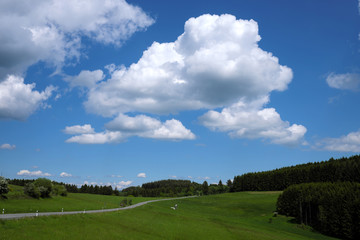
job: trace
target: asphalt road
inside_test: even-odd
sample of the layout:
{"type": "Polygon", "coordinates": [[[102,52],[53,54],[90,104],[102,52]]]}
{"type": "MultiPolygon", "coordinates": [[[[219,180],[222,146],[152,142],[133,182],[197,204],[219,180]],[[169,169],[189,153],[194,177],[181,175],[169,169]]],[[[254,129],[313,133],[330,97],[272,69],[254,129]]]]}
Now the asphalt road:
{"type": "Polygon", "coordinates": [[[117,211],[131,209],[150,203],[160,201],[164,201],[182,199],[187,198],[198,197],[196,196],[187,196],[189,197],[170,198],[166,199],[148,200],[150,201],[141,202],[136,204],[121,208],[108,209],[96,210],[90,210],[74,211],[54,212],[46,212],[30,213],[26,213],[6,214],[0,214],[0,219],[3,220],[16,219],[28,217],[48,216],[53,215],[60,215],[81,214],[95,213],[108,212],[117,211]]]}

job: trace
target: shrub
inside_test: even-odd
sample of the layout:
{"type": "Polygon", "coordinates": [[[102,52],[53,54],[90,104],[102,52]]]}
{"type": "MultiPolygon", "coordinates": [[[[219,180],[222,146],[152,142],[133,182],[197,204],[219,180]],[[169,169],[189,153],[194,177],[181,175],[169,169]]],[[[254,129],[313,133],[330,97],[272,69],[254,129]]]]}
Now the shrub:
{"type": "Polygon", "coordinates": [[[57,195],[63,196],[67,196],[67,191],[64,185],[61,185],[57,184],[53,186],[52,190],[52,194],[56,196],[57,195]]]}
{"type": "Polygon", "coordinates": [[[9,192],[8,185],[8,184],[5,178],[1,176],[0,177],[0,195],[1,197],[5,194],[9,192]]]}
{"type": "Polygon", "coordinates": [[[34,183],[27,183],[26,185],[25,183],[24,189],[24,193],[29,196],[34,198],[38,199],[41,195],[39,188],[34,185],[34,183]]]}
{"type": "Polygon", "coordinates": [[[24,193],[32,197],[37,198],[41,197],[44,198],[50,197],[50,194],[52,191],[53,186],[50,180],[45,178],[40,178],[31,183],[29,183],[25,184],[24,189],[24,193]]]}

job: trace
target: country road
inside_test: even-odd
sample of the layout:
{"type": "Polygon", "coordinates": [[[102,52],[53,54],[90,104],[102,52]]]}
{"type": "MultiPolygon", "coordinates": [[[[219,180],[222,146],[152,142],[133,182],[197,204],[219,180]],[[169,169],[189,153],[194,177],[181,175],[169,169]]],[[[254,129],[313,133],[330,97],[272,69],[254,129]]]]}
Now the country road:
{"type": "Polygon", "coordinates": [[[180,199],[198,197],[196,196],[187,196],[189,197],[170,198],[166,199],[148,200],[150,201],[141,202],[136,204],[121,208],[106,209],[98,210],[89,210],[75,211],[55,212],[49,212],[29,213],[25,213],[5,214],[0,214],[0,220],[6,220],[23,218],[30,217],[46,216],[55,215],[60,215],[81,214],[94,213],[109,212],[123,210],[132,209],[146,204],[149,203],[161,201],[176,200],[180,199]]]}

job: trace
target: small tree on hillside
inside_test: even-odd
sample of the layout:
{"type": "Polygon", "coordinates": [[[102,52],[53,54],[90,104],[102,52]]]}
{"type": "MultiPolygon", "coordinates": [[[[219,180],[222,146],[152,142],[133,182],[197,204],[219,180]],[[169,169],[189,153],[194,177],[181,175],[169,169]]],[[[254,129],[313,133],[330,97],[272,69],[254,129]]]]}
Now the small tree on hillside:
{"type": "Polygon", "coordinates": [[[0,176],[0,196],[3,197],[4,197],[3,195],[7,193],[8,193],[9,189],[8,188],[8,184],[5,178],[0,176]]]}
{"type": "Polygon", "coordinates": [[[207,181],[204,181],[202,185],[202,190],[204,195],[208,195],[209,191],[209,187],[207,181]]]}

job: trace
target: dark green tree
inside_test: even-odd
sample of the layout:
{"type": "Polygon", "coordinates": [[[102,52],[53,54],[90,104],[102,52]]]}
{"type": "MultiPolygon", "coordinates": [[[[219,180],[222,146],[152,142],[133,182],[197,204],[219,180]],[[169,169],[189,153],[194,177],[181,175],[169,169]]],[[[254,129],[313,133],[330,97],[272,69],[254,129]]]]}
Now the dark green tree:
{"type": "Polygon", "coordinates": [[[202,185],[202,190],[204,195],[208,195],[209,193],[209,186],[207,182],[208,181],[204,181],[202,185]]]}

